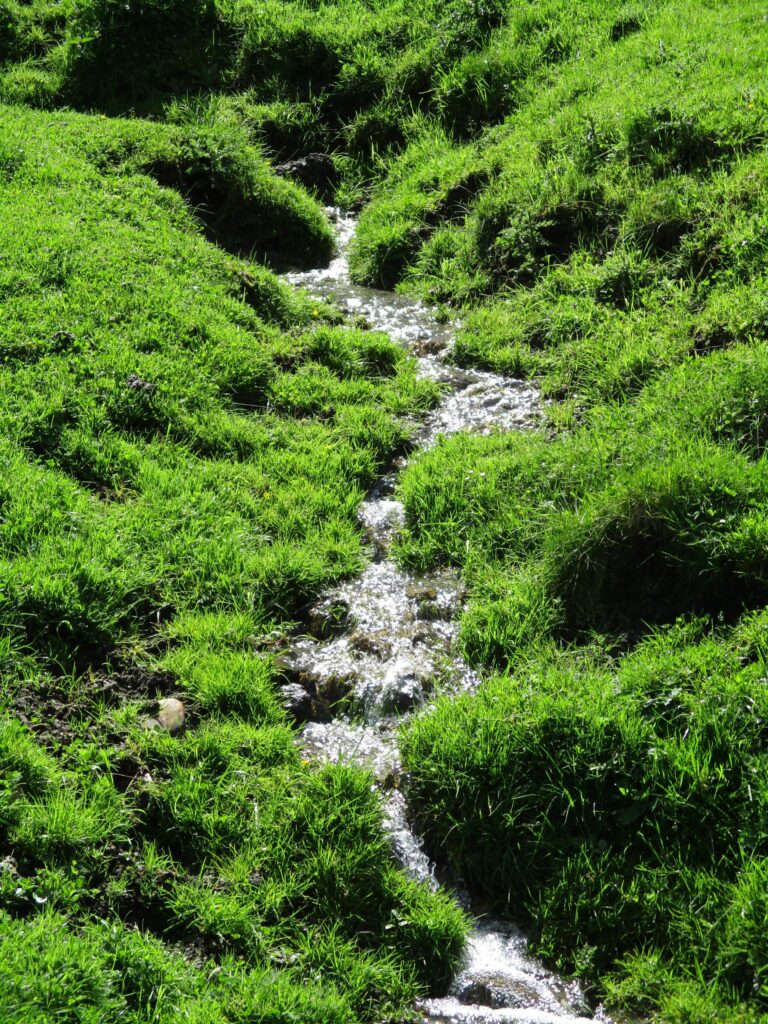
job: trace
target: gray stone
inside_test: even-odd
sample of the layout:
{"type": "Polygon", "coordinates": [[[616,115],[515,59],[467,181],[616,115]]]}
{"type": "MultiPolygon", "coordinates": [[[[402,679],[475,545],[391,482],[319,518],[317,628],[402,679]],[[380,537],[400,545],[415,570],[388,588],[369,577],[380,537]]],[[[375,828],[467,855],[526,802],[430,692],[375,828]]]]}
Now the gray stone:
{"type": "Polygon", "coordinates": [[[316,681],[316,688],[317,698],[323,703],[330,706],[348,697],[354,687],[354,677],[344,674],[331,674],[316,681]]]}
{"type": "Polygon", "coordinates": [[[183,703],[178,698],[171,697],[160,700],[156,719],[159,727],[174,735],[181,731],[184,727],[185,721],[185,708],[183,703]]]}
{"type": "Polygon", "coordinates": [[[304,156],[274,166],[275,173],[281,176],[286,176],[299,180],[305,187],[316,189],[321,195],[330,194],[338,181],[338,172],[332,158],[323,153],[310,153],[304,156]]]}
{"type": "Polygon", "coordinates": [[[312,715],[312,700],[310,694],[298,683],[288,683],[279,688],[283,706],[296,721],[303,722],[310,719],[312,715]]]}

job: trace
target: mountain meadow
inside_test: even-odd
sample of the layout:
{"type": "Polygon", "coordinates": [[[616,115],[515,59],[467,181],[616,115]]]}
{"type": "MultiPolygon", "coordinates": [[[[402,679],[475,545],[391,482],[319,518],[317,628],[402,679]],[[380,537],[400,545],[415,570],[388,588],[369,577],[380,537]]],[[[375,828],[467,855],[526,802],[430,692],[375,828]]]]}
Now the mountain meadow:
{"type": "Polygon", "coordinates": [[[466,886],[478,907],[521,924],[537,957],[584,988],[615,1022],[758,1024],[768,1018],[768,7],[749,0],[0,0],[0,1024],[400,1024],[421,1020],[417,999],[445,993],[464,955],[471,918],[453,892],[466,886]],[[441,686],[400,726],[401,787],[445,887],[414,881],[394,857],[370,771],[341,759],[322,764],[301,748],[301,725],[285,706],[282,650],[310,627],[310,610],[326,590],[362,571],[370,554],[357,514],[364,496],[399,461],[404,522],[394,552],[405,572],[458,571],[468,592],[457,643],[483,683],[458,695],[441,686]],[[535,384],[541,413],[534,429],[453,434],[409,458],[420,425],[442,397],[405,348],[352,311],[291,286],[281,274],[328,265],[336,250],[330,206],[359,216],[348,259],[353,282],[417,299],[456,331],[452,362],[535,384]]]}

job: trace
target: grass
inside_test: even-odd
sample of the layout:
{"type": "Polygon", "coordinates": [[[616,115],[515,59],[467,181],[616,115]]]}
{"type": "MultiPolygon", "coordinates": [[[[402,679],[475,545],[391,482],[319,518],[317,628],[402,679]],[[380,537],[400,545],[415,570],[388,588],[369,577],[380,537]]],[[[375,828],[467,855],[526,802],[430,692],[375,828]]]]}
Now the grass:
{"type": "Polygon", "coordinates": [[[565,970],[597,979],[600,992],[624,1009],[663,1020],[761,1020],[765,1011],[764,909],[753,888],[764,869],[762,694],[765,590],[764,327],[765,249],[755,232],[764,219],[765,123],[756,67],[766,44],[755,7],[743,2],[699,9],[663,4],[627,36],[605,36],[594,52],[582,50],[507,123],[459,146],[447,137],[438,149],[440,162],[457,170],[468,162],[486,179],[458,216],[443,216],[427,194],[429,159],[407,149],[362,216],[357,266],[363,278],[382,223],[415,240],[399,270],[401,286],[468,309],[455,348],[459,362],[539,379],[548,405],[546,428],[529,436],[449,439],[409,466],[401,482],[407,525],[399,555],[409,565],[455,564],[469,579],[473,598],[462,624],[462,645],[471,662],[496,670],[477,696],[439,702],[405,730],[403,745],[414,800],[433,852],[490,899],[528,921],[541,953],[565,970]]]}
{"type": "Polygon", "coordinates": [[[508,906],[534,928],[540,950],[565,970],[602,976],[606,993],[634,1012],[657,1011],[664,1020],[711,1018],[682,1015],[683,990],[694,1004],[712,1002],[713,1019],[761,1019],[764,991],[764,907],[753,888],[764,870],[764,770],[762,657],[763,612],[733,629],[713,630],[703,619],[657,629],[620,660],[608,658],[597,648],[566,652],[549,647],[520,658],[513,669],[488,681],[479,695],[442,703],[408,730],[404,747],[415,799],[430,809],[421,819],[431,838],[471,886],[508,906]]]}
{"type": "Polygon", "coordinates": [[[444,987],[460,953],[464,924],[453,903],[406,881],[382,844],[379,809],[366,775],[338,765],[318,771],[300,761],[275,686],[271,651],[322,589],[363,564],[356,508],[369,483],[408,445],[410,424],[438,399],[396,345],[280,284],[270,269],[327,262],[333,239],[317,200],[271,166],[318,151],[334,160],[337,203],[363,207],[350,262],[358,282],[405,291],[458,315],[456,362],[537,380],[546,404],[544,425],[528,434],[446,438],[408,465],[399,484],[407,518],[397,557],[415,570],[451,563],[463,572],[471,593],[459,642],[487,678],[477,695],[438,700],[402,732],[410,791],[431,851],[491,904],[525,921],[542,955],[620,1010],[672,1024],[714,1021],[750,1024],[766,1017],[765,609],[768,604],[766,472],[766,32],[762,7],[751,0],[652,4],[487,0],[409,5],[399,0],[311,2],[5,0],[0,6],[0,463],[0,671],[4,724],[1,733],[0,983],[11,1020],[166,1021],[236,1021],[400,1019],[416,992],[444,987]],[[185,699],[188,727],[177,737],[142,727],[169,694],[185,699]]]}
{"type": "Polygon", "coordinates": [[[319,208],[299,187],[274,177],[252,147],[214,122],[166,124],[5,107],[0,134],[4,182],[0,211],[2,269],[0,546],[2,911],[1,998],[8,1020],[170,1021],[373,1020],[406,1008],[418,992],[444,987],[463,946],[464,918],[451,901],[408,882],[396,866],[381,829],[381,808],[365,771],[337,766],[320,771],[301,761],[278,695],[265,637],[300,621],[312,596],[364,561],[356,508],[367,486],[409,438],[408,421],[435,403],[435,388],[417,380],[411,360],[384,336],[354,328],[337,312],[287,288],[268,270],[212,244],[182,193],[188,175],[223,189],[260,224],[271,216],[289,247],[298,233],[328,253],[331,233],[319,208]],[[187,730],[178,738],[144,728],[159,699],[171,693],[186,702],[187,730]]]}

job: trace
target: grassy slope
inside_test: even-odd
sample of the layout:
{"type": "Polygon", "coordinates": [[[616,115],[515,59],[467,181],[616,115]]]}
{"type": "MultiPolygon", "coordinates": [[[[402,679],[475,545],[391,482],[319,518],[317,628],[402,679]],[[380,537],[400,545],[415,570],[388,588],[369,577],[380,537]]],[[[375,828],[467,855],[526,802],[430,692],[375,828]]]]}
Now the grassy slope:
{"type": "MultiPolygon", "coordinates": [[[[10,112],[3,161],[18,206],[59,187],[48,171],[33,188],[19,134],[97,177],[98,208],[78,254],[69,249],[76,217],[64,218],[58,247],[35,228],[40,202],[29,212],[30,236],[8,229],[16,260],[7,298],[11,376],[1,406],[15,493],[7,557],[8,701],[20,709],[45,694],[44,719],[77,706],[81,722],[51,763],[10,733],[14,844],[22,851],[63,770],[77,802],[59,821],[113,800],[103,775],[153,778],[118,795],[115,832],[87,849],[143,851],[121,874],[128,897],[77,856],[78,940],[56,919],[70,966],[86,947],[100,963],[158,959],[191,1008],[202,996],[168,952],[127,932],[117,953],[91,915],[178,915],[181,942],[219,943],[229,987],[212,993],[214,1015],[235,990],[247,1020],[289,1013],[241,974],[243,962],[269,970],[286,949],[280,999],[298,999],[292,975],[307,978],[313,950],[326,947],[342,992],[318,991],[315,1017],[372,1012],[410,992],[401,980],[415,954],[439,978],[458,943],[459,926],[446,907],[418,906],[434,930],[391,957],[379,923],[364,958],[347,944],[359,906],[328,902],[314,851],[308,904],[246,886],[252,870],[290,889],[303,872],[286,866],[273,830],[269,870],[253,854],[240,861],[228,782],[206,781],[197,766],[262,762],[244,728],[268,722],[285,738],[265,661],[252,657],[252,638],[292,618],[322,583],[359,564],[353,507],[379,462],[403,440],[398,417],[432,400],[388,343],[338,328],[255,269],[227,259],[191,233],[182,206],[144,174],[185,191],[218,242],[295,263],[323,257],[328,240],[306,195],[273,179],[259,150],[283,159],[316,149],[334,152],[341,201],[367,199],[352,260],[356,277],[465,307],[456,358],[509,373],[538,375],[550,403],[547,434],[447,440],[410,467],[401,485],[409,524],[400,555],[416,567],[446,560],[463,568],[474,595],[461,632],[468,657],[497,672],[477,697],[439,703],[404,735],[412,792],[434,851],[493,900],[528,919],[543,952],[629,1009],[673,1022],[758,1019],[766,1008],[766,816],[764,716],[766,565],[766,124],[764,10],[750,0],[707,4],[472,0],[414,6],[398,0],[332,3],[147,0],[141,9],[104,0],[8,0],[0,6],[0,96],[12,102],[165,115],[170,124],[10,112]],[[185,687],[200,726],[173,743],[137,729],[148,691],[185,687]],[[159,251],[175,217],[188,226],[172,234],[177,261],[158,279],[159,251]],[[129,669],[151,637],[156,672],[131,685],[129,669]],[[148,223],[144,278],[123,271],[124,253],[140,267],[136,224],[148,223]],[[305,947],[284,922],[317,924],[323,937],[305,947]],[[268,934],[257,950],[243,923],[252,911],[268,934]],[[260,213],[246,235],[232,230],[255,205],[260,213]],[[112,677],[137,699],[110,698],[112,677]],[[59,306],[62,275],[77,300],[59,306]],[[426,952],[450,934],[443,960],[426,952]]],[[[268,768],[239,768],[261,778],[280,831],[286,803],[317,783],[282,741],[268,768]]],[[[51,878],[51,914],[65,910],[61,849],[25,876],[51,878]]],[[[402,899],[391,871],[374,882],[361,865],[348,892],[379,886],[387,913],[402,899]]],[[[122,994],[85,988],[84,1005],[119,997],[153,1020],[141,984],[122,994]]],[[[46,934],[31,916],[23,943],[14,921],[15,948],[33,959],[46,934]]],[[[7,888],[30,908],[41,884],[8,877],[7,888]]],[[[376,850],[374,830],[362,844],[345,831],[336,848],[376,850]]],[[[253,800],[236,777],[233,799],[253,800]]]]}
{"type": "Polygon", "coordinates": [[[405,734],[405,756],[427,832],[460,873],[529,920],[543,950],[564,968],[599,978],[604,991],[630,1009],[672,1020],[756,1019],[765,1011],[768,919],[758,880],[767,871],[764,716],[767,480],[765,476],[766,118],[761,76],[768,36],[756,4],[662,5],[633,34],[583,53],[529,100],[516,119],[463,148],[445,139],[440,158],[458,182],[469,165],[489,182],[458,216],[442,216],[441,200],[421,184],[435,164],[412,149],[363,215],[357,253],[358,273],[369,276],[382,224],[413,241],[398,273],[409,286],[447,300],[482,300],[467,317],[456,349],[461,360],[517,373],[540,373],[545,394],[564,403],[550,408],[551,436],[446,441],[408,470],[402,486],[410,531],[401,556],[416,566],[444,559],[465,568],[475,597],[463,624],[464,647],[473,660],[500,670],[478,697],[438,705],[405,734]]]}
{"type": "MultiPolygon", "coordinates": [[[[0,241],[3,321],[0,338],[0,677],[0,817],[4,863],[0,873],[0,983],[4,1021],[362,1020],[402,1006],[424,985],[441,985],[462,945],[463,919],[447,900],[408,882],[393,864],[380,830],[380,811],[365,772],[337,767],[318,772],[301,763],[275,690],[268,648],[258,639],[293,622],[318,589],[361,565],[362,547],[354,512],[366,486],[408,433],[402,416],[426,409],[435,398],[400,350],[384,337],[339,324],[340,316],[295,294],[261,267],[234,259],[206,241],[182,199],[140,171],[178,158],[176,133],[157,125],[4,108],[1,125],[0,241]],[[180,738],[144,729],[142,722],[169,691],[183,696],[190,725],[180,738]]],[[[300,198],[318,224],[321,217],[305,194],[300,198]]]]}

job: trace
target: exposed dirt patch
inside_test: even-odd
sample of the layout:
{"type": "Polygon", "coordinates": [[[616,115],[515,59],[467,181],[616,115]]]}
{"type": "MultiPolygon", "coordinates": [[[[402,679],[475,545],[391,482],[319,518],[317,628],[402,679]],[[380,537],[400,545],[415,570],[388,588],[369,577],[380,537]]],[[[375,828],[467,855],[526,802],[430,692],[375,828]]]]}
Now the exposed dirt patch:
{"type": "Polygon", "coordinates": [[[52,748],[66,746],[77,738],[96,734],[95,723],[89,723],[88,709],[100,705],[116,706],[122,703],[139,700],[149,703],[171,694],[176,682],[172,674],[148,670],[139,666],[125,666],[118,669],[107,670],[83,679],[73,688],[67,679],[51,679],[37,685],[24,685],[16,693],[12,703],[12,708],[18,720],[32,732],[40,743],[52,748]]]}

